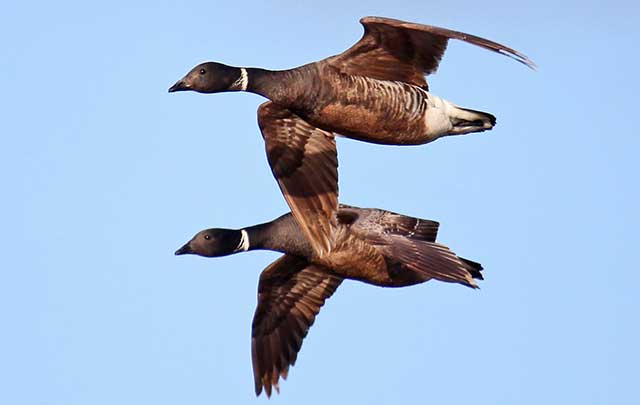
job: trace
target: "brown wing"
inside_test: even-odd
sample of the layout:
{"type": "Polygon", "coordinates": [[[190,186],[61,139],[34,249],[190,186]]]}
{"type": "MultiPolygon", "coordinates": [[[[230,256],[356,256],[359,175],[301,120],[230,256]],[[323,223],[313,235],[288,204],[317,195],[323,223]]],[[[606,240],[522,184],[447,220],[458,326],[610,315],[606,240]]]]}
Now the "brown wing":
{"type": "Polygon", "coordinates": [[[331,133],[312,126],[294,113],[271,102],[266,102],[258,109],[258,122],[265,141],[267,157],[273,173],[296,220],[316,252],[321,255],[330,251],[335,214],[338,204],[338,165],[335,138],[331,133]]]}
{"type": "Polygon", "coordinates": [[[279,393],[278,381],[281,376],[286,379],[290,365],[294,365],[303,340],[325,300],[333,294],[342,281],[341,277],[332,274],[320,266],[310,264],[304,259],[288,255],[284,255],[265,269],[261,275],[258,288],[258,303],[252,325],[252,357],[256,395],[260,395],[264,386],[266,393],[269,397],[274,386],[279,393]]]}
{"type": "Polygon", "coordinates": [[[388,235],[397,235],[412,239],[416,239],[434,243],[438,234],[439,223],[431,220],[416,218],[381,209],[373,208],[361,208],[340,204],[337,216],[339,223],[349,225],[351,232],[365,239],[370,240],[375,239],[382,240],[388,235]]]}
{"type": "Polygon", "coordinates": [[[357,43],[343,53],[327,59],[326,62],[345,73],[370,77],[382,80],[402,81],[418,86],[426,86],[425,76],[436,71],[450,38],[461,40],[507,56],[532,68],[536,66],[530,59],[520,52],[503,45],[477,36],[433,26],[410,23],[388,18],[376,17],[364,17],[360,21],[364,28],[364,35],[357,43]]]}

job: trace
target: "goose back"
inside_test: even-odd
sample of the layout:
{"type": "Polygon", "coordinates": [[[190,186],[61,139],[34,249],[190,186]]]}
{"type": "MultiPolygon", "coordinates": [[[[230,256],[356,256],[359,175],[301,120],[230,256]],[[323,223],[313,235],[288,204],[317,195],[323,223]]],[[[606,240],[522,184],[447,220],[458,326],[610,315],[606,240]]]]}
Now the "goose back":
{"type": "Polygon", "coordinates": [[[301,114],[310,122],[317,126],[347,137],[379,144],[420,144],[425,143],[426,124],[424,119],[427,108],[428,93],[421,88],[403,82],[379,80],[363,76],[343,74],[325,63],[319,62],[319,71],[324,79],[320,84],[323,88],[313,108],[301,114]]]}

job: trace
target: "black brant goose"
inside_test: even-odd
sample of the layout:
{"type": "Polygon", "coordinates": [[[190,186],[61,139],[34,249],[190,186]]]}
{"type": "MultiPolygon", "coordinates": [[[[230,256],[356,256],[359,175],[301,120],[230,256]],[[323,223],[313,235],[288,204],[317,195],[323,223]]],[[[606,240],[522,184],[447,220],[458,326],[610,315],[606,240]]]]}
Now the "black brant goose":
{"type": "Polygon", "coordinates": [[[187,243],[175,252],[176,255],[193,254],[208,257],[217,257],[257,249],[265,249],[283,252],[283,256],[271,264],[261,273],[258,288],[258,302],[252,325],[252,358],[256,396],[264,389],[269,397],[273,386],[279,392],[279,377],[287,378],[289,365],[294,365],[303,340],[325,300],[331,296],[344,279],[352,279],[383,287],[405,287],[433,279],[458,283],[477,289],[474,278],[482,279],[480,264],[457,256],[445,246],[435,242],[439,224],[434,221],[414,218],[379,209],[364,209],[340,204],[336,214],[336,225],[333,230],[334,249],[328,254],[318,257],[291,214],[286,214],[273,221],[238,230],[224,229],[209,229],[199,232],[187,243]]]}
{"type": "Polygon", "coordinates": [[[496,122],[491,114],[461,108],[430,93],[424,76],[435,72],[450,38],[465,41],[512,58],[532,68],[536,65],[524,55],[515,50],[495,42],[472,35],[437,27],[378,17],[364,17],[360,21],[364,27],[364,35],[356,44],[341,54],[296,68],[282,71],[272,71],[256,68],[240,68],[212,62],[200,64],[170,88],[169,92],[192,90],[203,93],[246,91],[260,94],[272,100],[261,105],[258,111],[258,122],[265,140],[269,162],[293,214],[315,250],[320,253],[331,251],[329,236],[333,210],[337,205],[337,162],[334,136],[338,134],[368,142],[397,145],[412,145],[428,143],[442,136],[490,130],[496,122]]]}

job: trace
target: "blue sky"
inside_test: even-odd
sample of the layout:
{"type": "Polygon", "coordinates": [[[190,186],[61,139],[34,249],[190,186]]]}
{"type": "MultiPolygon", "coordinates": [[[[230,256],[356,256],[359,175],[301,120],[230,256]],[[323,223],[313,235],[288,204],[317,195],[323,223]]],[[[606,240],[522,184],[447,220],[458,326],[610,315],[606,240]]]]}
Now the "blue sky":
{"type": "Polygon", "coordinates": [[[267,400],[254,398],[250,356],[250,330],[259,272],[279,254],[261,251],[217,259],[173,256],[173,251],[203,227],[241,227],[272,219],[288,210],[267,165],[255,115],[261,97],[248,94],[167,94],[166,89],[194,65],[204,60],[277,69],[292,67],[341,52],[361,37],[360,16],[379,15],[458,29],[511,45],[531,57],[541,68],[535,73],[508,59],[461,43],[452,42],[437,74],[430,79],[432,92],[465,107],[488,111],[499,117],[492,132],[449,138],[422,147],[384,147],[347,140],[339,140],[341,201],[354,205],[383,208],[441,222],[439,239],[459,254],[484,263],[486,278],[479,291],[435,282],[404,289],[384,289],[347,281],[323,308],[275,404],[361,403],[588,404],[631,403],[636,396],[639,357],[637,238],[639,219],[637,100],[638,2],[483,2],[373,1],[361,2],[322,1],[237,2],[199,1],[90,4],[85,2],[10,2],[0,17],[2,144],[0,149],[2,278],[0,285],[0,402],[8,404],[177,404],[253,403],[267,400]]]}

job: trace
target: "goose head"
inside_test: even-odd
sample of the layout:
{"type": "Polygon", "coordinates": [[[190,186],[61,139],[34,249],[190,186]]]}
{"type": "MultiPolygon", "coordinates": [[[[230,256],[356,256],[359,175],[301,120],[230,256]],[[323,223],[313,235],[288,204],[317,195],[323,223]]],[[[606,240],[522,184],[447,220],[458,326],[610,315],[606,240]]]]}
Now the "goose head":
{"type": "Polygon", "coordinates": [[[193,254],[206,257],[217,257],[229,255],[240,251],[244,251],[248,249],[248,238],[245,239],[245,235],[242,230],[221,229],[213,228],[198,232],[192,239],[175,252],[175,255],[193,254]]]}
{"type": "Polygon", "coordinates": [[[246,70],[214,62],[205,62],[196,66],[181,79],[168,89],[168,92],[187,91],[194,91],[202,93],[214,93],[238,90],[246,90],[247,80],[247,75],[246,70]]]}

